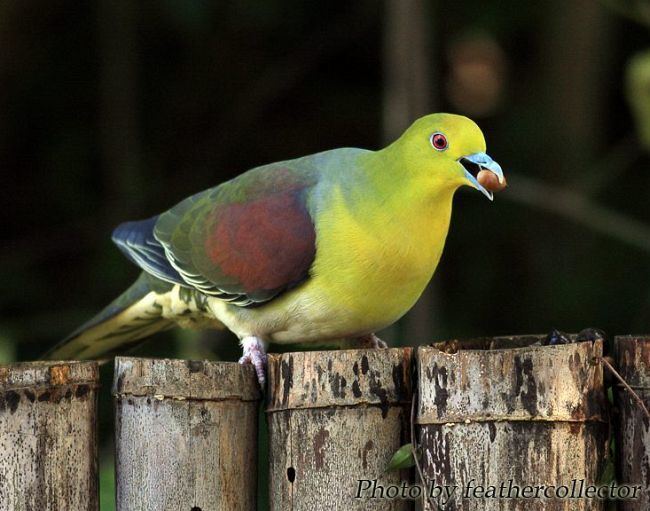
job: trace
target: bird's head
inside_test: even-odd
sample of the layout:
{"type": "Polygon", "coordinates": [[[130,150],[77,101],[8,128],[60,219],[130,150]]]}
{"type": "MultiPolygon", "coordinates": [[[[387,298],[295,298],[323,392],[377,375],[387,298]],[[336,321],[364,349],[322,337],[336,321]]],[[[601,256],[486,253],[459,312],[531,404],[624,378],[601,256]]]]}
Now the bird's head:
{"type": "Polygon", "coordinates": [[[485,139],[479,127],[471,120],[464,116],[442,113],[438,113],[425,116],[415,121],[392,146],[400,152],[401,159],[406,162],[409,171],[415,173],[417,180],[425,186],[454,190],[463,185],[468,185],[480,191],[492,201],[494,192],[505,188],[505,179],[500,165],[487,155],[485,139]]]}

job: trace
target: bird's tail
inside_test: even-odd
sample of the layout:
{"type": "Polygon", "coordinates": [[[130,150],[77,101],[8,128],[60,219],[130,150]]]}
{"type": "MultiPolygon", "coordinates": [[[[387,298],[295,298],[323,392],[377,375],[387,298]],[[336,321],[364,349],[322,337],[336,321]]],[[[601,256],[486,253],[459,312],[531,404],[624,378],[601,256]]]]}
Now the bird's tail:
{"type": "Polygon", "coordinates": [[[43,356],[43,358],[61,360],[98,358],[109,355],[139,342],[139,340],[154,333],[171,327],[174,323],[162,316],[161,297],[171,290],[172,286],[148,274],[143,272],[133,285],[98,314],[71,334],[43,356]]]}

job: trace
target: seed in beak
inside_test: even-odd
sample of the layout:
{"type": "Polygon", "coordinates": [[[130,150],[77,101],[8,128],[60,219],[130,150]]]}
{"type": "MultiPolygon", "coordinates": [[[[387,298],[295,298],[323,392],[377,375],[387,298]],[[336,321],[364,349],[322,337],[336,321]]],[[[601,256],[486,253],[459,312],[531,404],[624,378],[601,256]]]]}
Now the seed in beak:
{"type": "Polygon", "coordinates": [[[492,171],[481,169],[478,173],[476,178],[479,184],[489,191],[493,192],[497,192],[503,190],[507,185],[504,177],[503,183],[500,183],[497,176],[492,171]]]}

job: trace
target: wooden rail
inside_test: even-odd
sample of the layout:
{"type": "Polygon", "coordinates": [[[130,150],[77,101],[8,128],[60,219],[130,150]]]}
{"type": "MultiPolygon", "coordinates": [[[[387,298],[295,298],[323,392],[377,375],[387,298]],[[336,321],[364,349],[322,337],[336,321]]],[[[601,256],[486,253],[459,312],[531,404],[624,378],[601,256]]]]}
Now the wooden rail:
{"type": "Polygon", "coordinates": [[[258,418],[257,407],[260,395],[252,367],[228,362],[141,359],[118,357],[116,361],[114,378],[117,511],[145,510],[215,510],[248,511],[255,508],[256,492],[257,426],[258,418]]]}
{"type": "MultiPolygon", "coordinates": [[[[606,408],[602,365],[595,362],[602,354],[602,341],[543,347],[539,337],[492,339],[470,343],[471,349],[461,349],[463,345],[443,345],[418,350],[419,399],[417,421],[423,450],[432,454],[423,460],[423,473],[438,486],[457,488],[450,500],[441,495],[436,501],[456,510],[495,510],[498,500],[486,494],[491,486],[501,495],[498,509],[505,511],[522,509],[524,487],[567,486],[571,492],[574,480],[592,484],[598,483],[607,446],[606,408]]],[[[537,498],[528,499],[526,510],[558,510],[575,511],[603,509],[603,502],[590,499],[547,499],[540,488],[537,498]]],[[[425,509],[436,509],[432,502],[425,509]]]]}
{"type": "MultiPolygon", "coordinates": [[[[611,411],[606,400],[601,341],[545,347],[535,335],[443,343],[417,348],[289,353],[269,356],[269,383],[264,404],[269,432],[269,506],[272,511],[377,510],[449,509],[478,511],[605,510],[606,500],[585,496],[585,488],[615,484],[603,480],[609,453],[611,411]],[[410,442],[413,430],[423,482],[415,469],[387,471],[389,460],[400,447],[410,442]],[[582,490],[583,497],[524,493],[527,486],[582,490]]],[[[233,363],[118,357],[115,364],[114,381],[117,510],[250,511],[256,509],[258,412],[263,400],[252,368],[233,363]]],[[[97,510],[97,365],[92,362],[36,362],[0,366],[0,510],[97,510]]],[[[650,456],[650,422],[626,389],[617,385],[615,425],[620,484],[636,494],[618,494],[620,509],[638,511],[650,509],[648,460],[650,456]]],[[[616,339],[615,364],[633,389],[650,407],[650,338],[625,337],[616,339]]]]}
{"type": "Polygon", "coordinates": [[[0,509],[9,511],[36,510],[65,510],[94,511],[98,510],[97,453],[96,419],[97,415],[96,390],[100,379],[96,362],[32,362],[0,367],[0,509]]]}
{"type": "Polygon", "coordinates": [[[269,357],[269,389],[267,409],[270,443],[270,507],[271,511],[294,510],[340,509],[348,511],[373,509],[391,511],[410,509],[411,502],[402,500],[374,500],[355,498],[360,480],[375,480],[384,485],[400,485],[400,473],[384,473],[392,455],[408,439],[411,392],[411,349],[359,350],[293,353],[269,357]]]}
{"type": "MultiPolygon", "coordinates": [[[[650,421],[628,391],[619,384],[615,386],[616,401],[619,412],[615,427],[618,452],[618,464],[621,481],[625,483],[644,483],[644,489],[639,500],[634,501],[623,501],[620,506],[621,511],[646,511],[650,509],[650,443],[650,421]]],[[[650,407],[650,337],[621,336],[615,339],[616,358],[619,371],[621,375],[645,403],[646,408],[650,407]]]]}

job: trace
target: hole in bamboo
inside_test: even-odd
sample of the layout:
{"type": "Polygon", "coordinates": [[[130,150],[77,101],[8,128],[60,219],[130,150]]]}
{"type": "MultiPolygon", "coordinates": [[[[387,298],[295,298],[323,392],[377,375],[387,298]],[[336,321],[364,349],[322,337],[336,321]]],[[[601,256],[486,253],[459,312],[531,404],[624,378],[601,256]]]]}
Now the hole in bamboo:
{"type": "Polygon", "coordinates": [[[200,507],[196,506],[195,506],[191,508],[191,511],[202,511],[200,507]]]}
{"type": "Polygon", "coordinates": [[[289,482],[293,483],[295,481],[295,477],[296,473],[294,468],[293,467],[289,467],[287,470],[287,477],[289,481],[289,482]]]}

